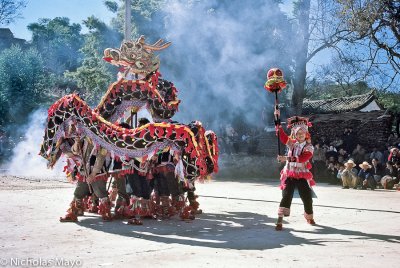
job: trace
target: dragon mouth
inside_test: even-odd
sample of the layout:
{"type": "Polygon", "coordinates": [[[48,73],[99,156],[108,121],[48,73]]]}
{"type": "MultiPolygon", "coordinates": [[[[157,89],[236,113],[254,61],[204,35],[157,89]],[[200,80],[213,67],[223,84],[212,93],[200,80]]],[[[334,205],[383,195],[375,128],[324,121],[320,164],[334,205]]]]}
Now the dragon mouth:
{"type": "Polygon", "coordinates": [[[180,101],[181,100],[173,100],[175,101],[171,101],[167,103],[167,106],[171,107],[175,107],[179,105],[180,101]]]}

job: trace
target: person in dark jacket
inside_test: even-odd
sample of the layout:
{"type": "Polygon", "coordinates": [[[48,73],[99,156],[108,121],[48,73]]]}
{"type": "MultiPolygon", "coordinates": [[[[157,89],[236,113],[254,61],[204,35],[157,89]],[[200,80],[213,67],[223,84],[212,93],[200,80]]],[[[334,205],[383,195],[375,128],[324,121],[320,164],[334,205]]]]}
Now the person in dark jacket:
{"type": "Polygon", "coordinates": [[[365,190],[368,188],[372,189],[370,190],[375,190],[376,186],[376,182],[370,170],[372,167],[368,162],[364,161],[363,163],[358,166],[361,168],[358,174],[358,176],[360,180],[362,188],[361,189],[365,190]]]}
{"type": "Polygon", "coordinates": [[[386,167],[383,173],[384,176],[382,177],[381,182],[382,185],[384,189],[392,189],[394,185],[399,183],[399,181],[400,177],[397,169],[392,161],[388,161],[386,164],[386,167]]]}

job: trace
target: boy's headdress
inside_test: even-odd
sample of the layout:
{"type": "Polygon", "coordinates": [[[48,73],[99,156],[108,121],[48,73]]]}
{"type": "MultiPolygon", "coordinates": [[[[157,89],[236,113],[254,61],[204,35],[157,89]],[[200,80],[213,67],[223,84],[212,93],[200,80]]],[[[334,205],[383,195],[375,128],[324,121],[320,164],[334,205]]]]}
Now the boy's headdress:
{"type": "Polygon", "coordinates": [[[294,116],[287,119],[287,127],[292,129],[292,133],[295,135],[300,129],[304,130],[307,134],[308,131],[308,127],[312,127],[312,123],[311,122],[310,123],[308,118],[304,117],[296,116],[294,116]]]}

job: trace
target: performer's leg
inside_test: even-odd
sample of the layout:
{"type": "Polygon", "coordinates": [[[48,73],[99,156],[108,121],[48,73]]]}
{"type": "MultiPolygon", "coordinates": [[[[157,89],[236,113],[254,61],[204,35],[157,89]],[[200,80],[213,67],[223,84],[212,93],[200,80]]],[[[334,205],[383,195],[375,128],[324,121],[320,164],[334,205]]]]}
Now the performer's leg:
{"type": "Polygon", "coordinates": [[[99,180],[92,183],[91,184],[92,187],[94,192],[98,197],[100,201],[99,208],[99,212],[102,216],[103,220],[108,221],[112,220],[111,209],[111,202],[108,196],[107,187],[107,182],[103,180],[99,180]]]}
{"type": "Polygon", "coordinates": [[[88,184],[85,182],[78,181],[74,192],[74,198],[70,205],[69,210],[68,208],[67,213],[64,217],[60,217],[60,222],[76,222],[78,216],[82,216],[84,213],[83,199],[88,196],[89,192],[90,193],[88,184]]]}
{"type": "Polygon", "coordinates": [[[142,191],[142,197],[145,199],[150,199],[150,197],[152,190],[150,185],[150,181],[144,176],[140,176],[140,179],[142,191]]]}
{"type": "Polygon", "coordinates": [[[147,180],[146,176],[139,176],[139,177],[141,184],[142,193],[141,194],[141,206],[142,216],[147,217],[153,217],[153,208],[152,204],[150,200],[151,190],[149,183],[149,180],[147,180]]]}
{"type": "Polygon", "coordinates": [[[127,216],[125,212],[128,206],[129,202],[129,195],[127,194],[126,187],[126,180],[125,176],[121,178],[115,178],[116,188],[117,186],[118,196],[116,201],[115,210],[115,216],[118,217],[123,217],[127,216]]]}
{"type": "Polygon", "coordinates": [[[282,191],[282,198],[278,211],[278,219],[276,225],[276,230],[282,230],[282,225],[284,215],[285,216],[289,216],[290,214],[290,209],[293,197],[295,187],[294,180],[290,178],[287,178],[285,182],[285,187],[282,191]]]}
{"type": "Polygon", "coordinates": [[[303,203],[305,212],[304,211],[304,216],[309,224],[310,224],[314,225],[315,223],[313,217],[313,207],[312,202],[313,204],[312,196],[312,192],[311,188],[308,183],[306,179],[300,179],[296,182],[298,190],[303,203]]]}
{"type": "Polygon", "coordinates": [[[166,175],[168,186],[168,190],[172,197],[175,197],[179,195],[179,180],[175,177],[175,173],[173,171],[171,172],[167,172],[166,175]]]}
{"type": "Polygon", "coordinates": [[[292,179],[288,178],[285,183],[285,189],[282,190],[282,199],[280,203],[280,206],[278,214],[280,216],[289,216],[290,214],[290,209],[292,201],[295,188],[295,186],[294,179],[292,179]]]}
{"type": "Polygon", "coordinates": [[[169,218],[169,213],[170,201],[169,197],[170,193],[169,194],[168,184],[166,176],[162,173],[160,173],[156,175],[156,182],[160,199],[160,204],[161,206],[159,211],[158,212],[159,216],[163,218],[169,218]]]}

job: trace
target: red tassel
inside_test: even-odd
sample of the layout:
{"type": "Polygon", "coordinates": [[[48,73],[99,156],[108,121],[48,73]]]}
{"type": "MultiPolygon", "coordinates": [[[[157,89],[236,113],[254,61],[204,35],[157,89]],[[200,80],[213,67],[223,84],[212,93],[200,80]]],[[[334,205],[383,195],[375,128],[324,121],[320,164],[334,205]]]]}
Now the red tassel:
{"type": "Polygon", "coordinates": [[[155,128],[153,124],[150,124],[148,128],[150,133],[151,137],[154,137],[155,132],[155,128]]]}
{"type": "Polygon", "coordinates": [[[166,132],[166,138],[170,138],[171,134],[172,136],[173,130],[173,126],[169,125],[166,129],[167,134],[166,132]]]}
{"type": "Polygon", "coordinates": [[[141,130],[139,137],[139,138],[143,138],[147,131],[145,130],[147,129],[142,129],[144,130],[141,130]]]}
{"type": "Polygon", "coordinates": [[[164,134],[164,129],[161,127],[157,127],[157,132],[159,137],[162,137],[164,134]]]}

